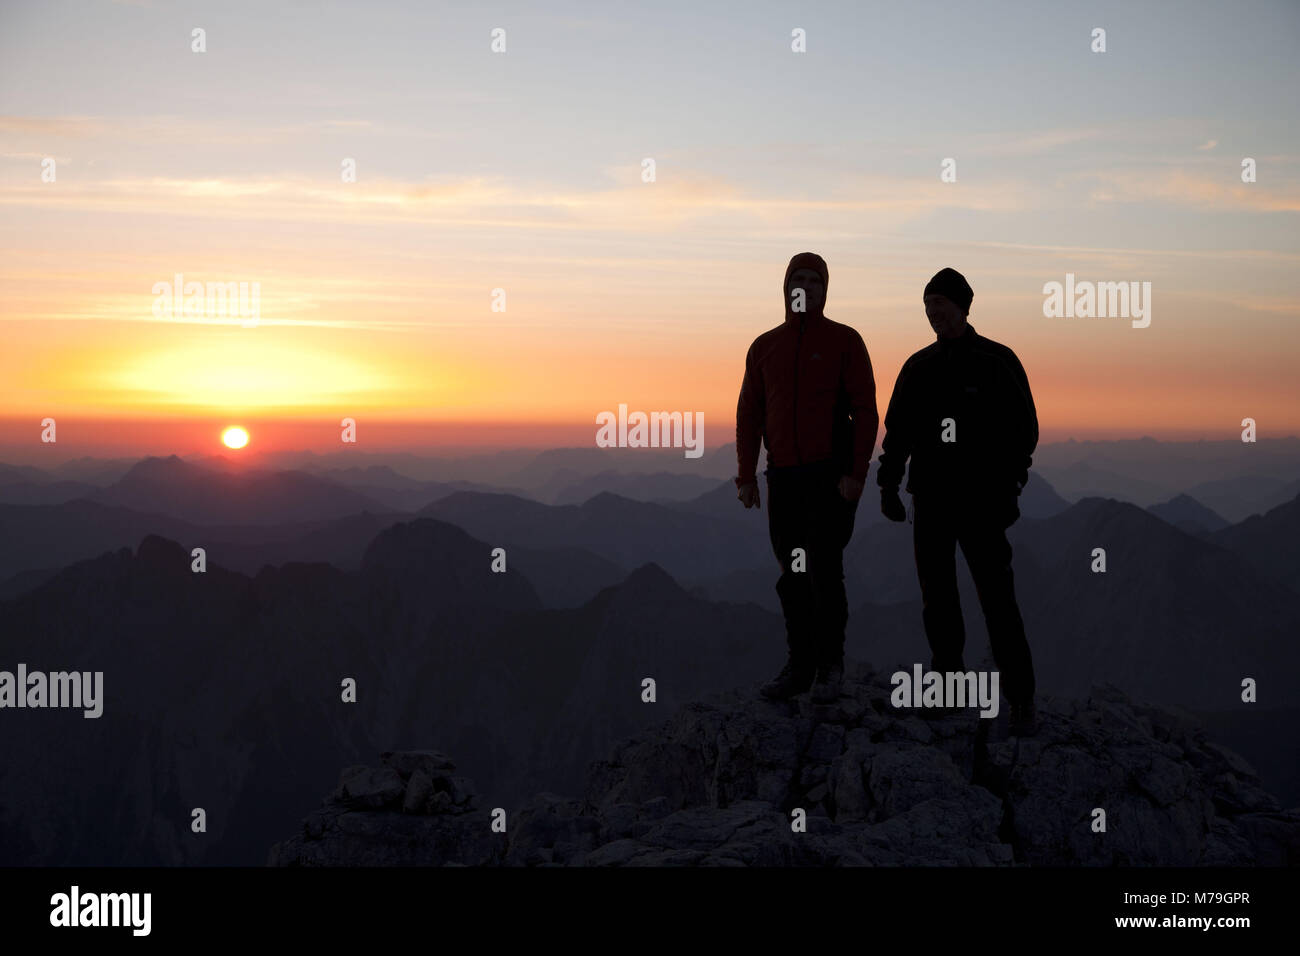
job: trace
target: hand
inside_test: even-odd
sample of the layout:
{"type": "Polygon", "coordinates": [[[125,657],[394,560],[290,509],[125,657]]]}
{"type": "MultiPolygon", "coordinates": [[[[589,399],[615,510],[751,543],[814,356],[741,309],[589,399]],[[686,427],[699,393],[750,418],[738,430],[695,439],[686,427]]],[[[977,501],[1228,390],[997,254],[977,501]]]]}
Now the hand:
{"type": "Polygon", "coordinates": [[[881,512],[888,519],[895,522],[902,522],[906,520],[906,510],[897,489],[882,489],[881,496],[881,512]]]}
{"type": "Polygon", "coordinates": [[[738,498],[744,505],[746,509],[757,507],[761,507],[760,502],[760,498],[758,486],[756,482],[749,482],[739,486],[738,491],[738,498]]]}
{"type": "Polygon", "coordinates": [[[861,496],[865,483],[849,475],[841,476],[838,486],[838,490],[842,497],[849,501],[857,501],[861,496]]]}
{"type": "Polygon", "coordinates": [[[1009,496],[996,503],[993,513],[999,527],[1005,530],[1017,521],[1021,515],[1018,505],[1018,499],[1013,496],[1009,496]]]}

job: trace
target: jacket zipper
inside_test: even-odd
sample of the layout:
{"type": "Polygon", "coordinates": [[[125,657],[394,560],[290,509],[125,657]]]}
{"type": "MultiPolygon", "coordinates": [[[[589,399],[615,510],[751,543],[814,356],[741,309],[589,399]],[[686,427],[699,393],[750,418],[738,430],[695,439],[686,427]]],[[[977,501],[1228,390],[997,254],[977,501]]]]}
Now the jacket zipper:
{"type": "Polygon", "coordinates": [[[793,417],[793,430],[797,464],[802,465],[802,459],[798,442],[798,400],[799,364],[802,338],[806,317],[801,315],[797,339],[795,357],[794,384],[793,417]]]}

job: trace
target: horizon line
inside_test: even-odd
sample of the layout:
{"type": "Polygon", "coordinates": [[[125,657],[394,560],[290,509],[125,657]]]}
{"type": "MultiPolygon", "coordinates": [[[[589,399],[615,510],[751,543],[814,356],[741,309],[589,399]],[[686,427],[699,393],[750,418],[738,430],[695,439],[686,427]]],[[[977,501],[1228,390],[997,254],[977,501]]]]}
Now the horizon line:
{"type": "MultiPolygon", "coordinates": [[[[396,445],[322,449],[308,446],[261,449],[214,448],[210,451],[198,450],[162,452],[148,451],[105,453],[96,454],[85,448],[62,455],[56,461],[40,460],[48,452],[34,450],[33,445],[47,450],[52,443],[29,442],[21,444],[0,443],[0,466],[56,467],[78,460],[120,461],[175,458],[186,461],[221,459],[235,465],[242,460],[255,464],[279,457],[300,455],[321,458],[349,455],[368,457],[463,458],[515,452],[539,454],[558,451],[590,451],[623,458],[638,453],[654,460],[674,455],[681,450],[672,446],[649,448],[602,447],[590,443],[396,445]],[[9,455],[16,451],[26,451],[15,459],[9,455]]],[[[1145,443],[1172,445],[1248,443],[1232,437],[1197,437],[1163,438],[1145,434],[1132,436],[1062,438],[1040,442],[1034,455],[1046,448],[1062,445],[1145,443]]],[[[1300,442],[1300,434],[1258,437],[1254,444],[1300,442]]],[[[735,444],[734,440],[704,446],[700,461],[735,444]]],[[[871,461],[875,464],[880,447],[878,442],[871,461]]]]}

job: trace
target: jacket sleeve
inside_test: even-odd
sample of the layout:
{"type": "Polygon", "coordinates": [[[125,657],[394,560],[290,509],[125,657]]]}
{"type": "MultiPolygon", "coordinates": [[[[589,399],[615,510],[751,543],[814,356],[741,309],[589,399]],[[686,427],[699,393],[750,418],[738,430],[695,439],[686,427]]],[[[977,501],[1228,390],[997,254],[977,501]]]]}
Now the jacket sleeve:
{"type": "Polygon", "coordinates": [[[738,474],[735,480],[737,487],[756,481],[756,470],[764,424],[766,392],[761,369],[756,359],[754,343],[747,352],[744,375],[737,404],[736,421],[736,447],[738,459],[738,474]]]}
{"type": "Polygon", "coordinates": [[[1022,365],[1014,352],[1009,352],[1009,365],[1013,386],[1011,390],[1012,416],[1010,420],[1016,423],[1013,466],[1012,473],[1017,483],[1017,494],[1028,481],[1028,471],[1032,464],[1032,457],[1039,440],[1039,428],[1035,405],[1027,376],[1022,365]]]}
{"type": "Polygon", "coordinates": [[[885,433],[881,443],[882,454],[879,459],[876,484],[883,490],[896,492],[902,481],[907,461],[912,452],[914,438],[909,427],[909,414],[907,394],[907,380],[909,372],[909,363],[905,363],[897,376],[884,419],[885,433]]]}
{"type": "Polygon", "coordinates": [[[845,384],[854,424],[854,448],[852,476],[859,481],[865,481],[874,451],[879,426],[874,375],[868,352],[862,337],[855,330],[851,337],[847,364],[845,372],[845,384]]]}

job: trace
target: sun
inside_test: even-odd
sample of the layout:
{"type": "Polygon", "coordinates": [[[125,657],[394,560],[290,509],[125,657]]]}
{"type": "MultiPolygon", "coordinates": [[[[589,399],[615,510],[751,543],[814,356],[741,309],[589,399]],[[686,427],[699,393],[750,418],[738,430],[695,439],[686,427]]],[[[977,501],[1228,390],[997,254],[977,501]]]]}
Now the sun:
{"type": "Polygon", "coordinates": [[[228,447],[232,449],[236,449],[243,448],[249,442],[249,434],[244,428],[236,426],[232,426],[225,429],[222,433],[221,438],[223,443],[228,447]]]}

